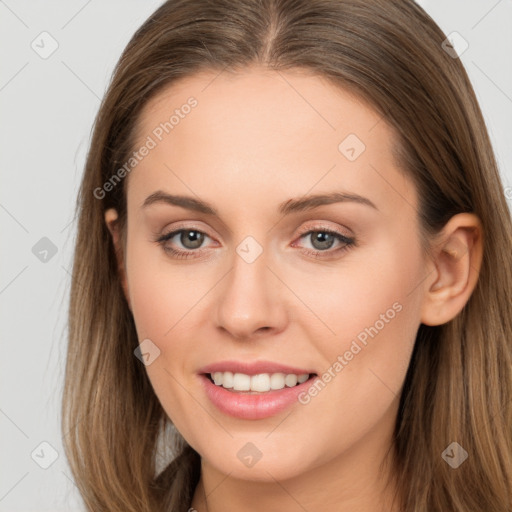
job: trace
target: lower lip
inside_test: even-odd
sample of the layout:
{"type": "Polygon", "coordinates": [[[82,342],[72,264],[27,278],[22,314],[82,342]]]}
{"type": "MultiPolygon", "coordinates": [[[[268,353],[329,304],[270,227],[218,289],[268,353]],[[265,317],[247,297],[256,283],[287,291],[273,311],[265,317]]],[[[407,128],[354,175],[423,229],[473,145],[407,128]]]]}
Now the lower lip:
{"type": "Polygon", "coordinates": [[[268,392],[255,394],[240,392],[232,392],[221,386],[215,385],[205,374],[199,375],[206,394],[211,402],[222,412],[226,414],[237,418],[249,420],[254,420],[266,418],[275,415],[289,407],[293,404],[298,402],[298,395],[307,390],[311,385],[316,377],[314,376],[303,383],[292,387],[286,387],[280,390],[272,390],[268,392]]]}

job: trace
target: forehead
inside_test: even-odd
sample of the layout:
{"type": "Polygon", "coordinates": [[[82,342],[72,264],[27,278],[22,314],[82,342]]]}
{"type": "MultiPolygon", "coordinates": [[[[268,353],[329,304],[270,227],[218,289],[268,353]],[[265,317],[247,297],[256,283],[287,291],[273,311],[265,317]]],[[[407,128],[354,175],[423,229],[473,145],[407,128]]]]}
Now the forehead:
{"type": "Polygon", "coordinates": [[[323,189],[343,186],[357,193],[372,191],[376,201],[391,193],[403,197],[414,193],[396,166],[392,152],[397,139],[394,131],[373,108],[356,95],[331,83],[325,79],[302,70],[276,71],[254,67],[238,73],[207,71],[183,78],[168,86],[146,104],[138,119],[135,150],[150,137],[156,145],[131,175],[129,182],[148,193],[176,182],[176,175],[181,176],[197,193],[229,183],[232,191],[242,186],[265,192],[265,184],[290,197],[304,194],[317,185],[323,189]],[[169,172],[169,167],[175,171],[173,177],[169,172]]]}
{"type": "MultiPolygon", "coordinates": [[[[358,131],[362,138],[380,123],[387,136],[393,137],[393,130],[381,123],[382,117],[360,97],[307,70],[297,69],[279,71],[253,66],[239,72],[215,71],[204,71],[179,79],[166,87],[148,102],[142,110],[137,123],[137,140],[154,129],[156,124],[169,119],[175,110],[180,110],[191,97],[196,98],[199,108],[193,108],[193,117],[202,121],[209,120],[209,126],[226,130],[243,125],[244,129],[259,128],[261,138],[279,128],[296,129],[291,131],[308,135],[324,135],[348,128],[358,131]],[[295,125],[298,120],[306,124],[295,125]]],[[[175,125],[173,131],[182,131],[175,125]]]]}

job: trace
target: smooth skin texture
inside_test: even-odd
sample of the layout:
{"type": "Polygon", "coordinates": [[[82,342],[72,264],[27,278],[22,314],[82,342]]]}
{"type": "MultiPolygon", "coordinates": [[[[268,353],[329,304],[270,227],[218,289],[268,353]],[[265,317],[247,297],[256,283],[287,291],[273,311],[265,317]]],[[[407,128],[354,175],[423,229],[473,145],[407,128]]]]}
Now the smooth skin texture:
{"type": "Polygon", "coordinates": [[[119,245],[115,210],[107,210],[105,220],[120,252],[119,269],[140,342],[148,337],[162,352],[146,369],[154,390],[174,425],[202,458],[202,475],[191,505],[198,511],[389,511],[392,487],[385,492],[378,466],[390,444],[401,391],[419,324],[438,325],[449,321],[459,313],[475,288],[482,256],[482,227],[473,214],[454,215],[439,236],[433,260],[421,252],[415,187],[396,166],[390,153],[395,134],[379,115],[356,97],[311,74],[295,70],[284,73],[254,67],[237,74],[203,72],[171,85],[147,104],[139,120],[137,149],[154,129],[193,95],[199,104],[172,129],[127,177],[128,222],[126,252],[119,245]],[[349,349],[357,335],[376,323],[397,302],[403,307],[306,406],[298,403],[276,416],[259,420],[242,420],[220,413],[205,396],[196,373],[204,365],[226,359],[249,361],[268,360],[324,372],[349,349]],[[371,200],[377,208],[355,202],[339,202],[285,215],[278,214],[279,204],[311,194],[329,194],[335,191],[356,194],[371,200]],[[142,208],[145,199],[157,190],[207,201],[218,211],[218,217],[161,202],[142,208]],[[176,229],[197,230],[205,234],[202,244],[175,236],[164,246],[193,253],[189,259],[176,259],[155,239],[176,229]],[[350,134],[355,134],[367,147],[355,161],[349,161],[337,147],[350,134]],[[235,250],[248,235],[254,238],[264,251],[253,263],[247,263],[235,250]],[[262,458],[251,468],[243,464],[236,454],[249,441],[262,452],[262,458]],[[356,240],[350,247],[338,239],[316,239],[326,228],[356,240]],[[313,250],[323,251],[318,258],[310,254],[313,250]]]}

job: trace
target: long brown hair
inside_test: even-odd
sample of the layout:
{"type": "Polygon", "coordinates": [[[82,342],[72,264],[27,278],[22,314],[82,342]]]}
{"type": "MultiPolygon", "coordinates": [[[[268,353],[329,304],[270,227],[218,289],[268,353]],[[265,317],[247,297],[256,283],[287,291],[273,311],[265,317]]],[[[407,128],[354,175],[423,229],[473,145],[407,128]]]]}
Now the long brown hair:
{"type": "Polygon", "coordinates": [[[121,287],[114,247],[103,218],[106,208],[116,207],[122,234],[126,223],[125,179],[99,199],[97,190],[117,173],[133,151],[135,127],[143,105],[177,79],[205,70],[237,72],[254,63],[273,70],[302,69],[311,71],[367,101],[399,135],[397,157],[400,169],[413,179],[419,193],[422,236],[434,236],[455,213],[473,212],[480,218],[486,239],[478,284],[464,308],[452,321],[440,326],[420,326],[401,397],[392,453],[398,468],[398,486],[404,511],[427,512],[510,511],[512,502],[512,224],[493,150],[479,105],[463,65],[441,48],[446,36],[418,4],[406,0],[171,0],[161,5],[136,32],[120,58],[97,116],[76,208],[78,222],[69,311],[69,338],[62,414],[63,441],[74,477],[88,511],[150,512],[160,510],[187,511],[200,473],[200,457],[172,427],[150,384],[143,364],[133,355],[138,343],[133,319],[121,287]],[[442,452],[452,442],[458,442],[468,453],[468,460],[455,470],[442,459],[442,452]],[[161,472],[157,467],[162,445],[171,450],[161,472]],[[164,432],[172,434],[162,443],[164,432]]]}

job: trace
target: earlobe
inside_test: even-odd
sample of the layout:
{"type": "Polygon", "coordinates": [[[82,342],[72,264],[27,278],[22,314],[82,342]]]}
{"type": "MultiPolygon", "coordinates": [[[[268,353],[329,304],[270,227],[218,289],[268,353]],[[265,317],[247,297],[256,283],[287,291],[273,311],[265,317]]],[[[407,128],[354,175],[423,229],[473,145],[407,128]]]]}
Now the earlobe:
{"type": "Polygon", "coordinates": [[[127,280],[124,262],[124,251],[122,245],[121,247],[118,220],[118,214],[116,210],[110,207],[105,213],[105,222],[112,237],[118,268],[118,272],[126,300],[131,311],[131,305],[129,296],[127,280]]]}
{"type": "Polygon", "coordinates": [[[469,299],[477,283],[481,265],[483,250],[483,231],[480,221],[475,214],[464,213],[453,216],[441,233],[434,255],[435,270],[431,279],[426,280],[426,287],[423,305],[421,322],[427,325],[439,325],[449,322],[461,311],[469,299]]]}

